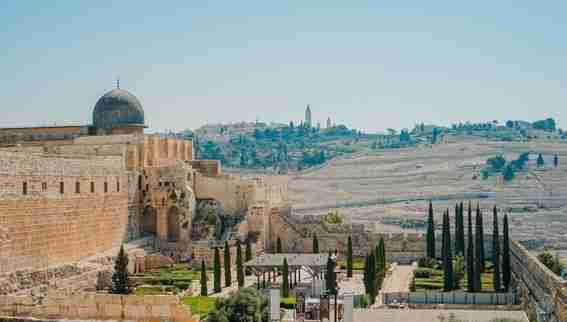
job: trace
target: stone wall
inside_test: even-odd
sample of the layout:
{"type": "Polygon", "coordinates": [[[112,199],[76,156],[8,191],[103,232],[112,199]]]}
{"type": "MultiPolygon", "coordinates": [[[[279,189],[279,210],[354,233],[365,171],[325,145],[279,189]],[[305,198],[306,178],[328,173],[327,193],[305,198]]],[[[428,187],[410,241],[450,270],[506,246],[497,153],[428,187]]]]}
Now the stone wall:
{"type": "Polygon", "coordinates": [[[0,296],[0,315],[8,317],[31,317],[40,319],[67,320],[95,320],[102,321],[115,320],[148,321],[198,322],[198,318],[192,315],[189,308],[182,305],[179,298],[175,296],[136,296],[132,295],[126,296],[118,295],[87,293],[81,293],[70,296],[58,295],[49,295],[40,302],[31,297],[20,297],[0,296]]]}
{"type": "Polygon", "coordinates": [[[46,267],[74,262],[116,246],[123,242],[126,236],[126,229],[128,218],[128,208],[127,177],[120,159],[105,157],[75,157],[71,159],[60,156],[19,153],[0,151],[0,272],[32,268],[40,269],[46,267]]]}
{"type": "Polygon", "coordinates": [[[537,311],[541,310],[552,314],[548,317],[550,322],[556,321],[567,322],[567,281],[564,280],[557,276],[546,267],[532,254],[524,247],[519,243],[514,240],[511,244],[511,261],[514,281],[518,288],[530,320],[537,320],[537,311]]]}

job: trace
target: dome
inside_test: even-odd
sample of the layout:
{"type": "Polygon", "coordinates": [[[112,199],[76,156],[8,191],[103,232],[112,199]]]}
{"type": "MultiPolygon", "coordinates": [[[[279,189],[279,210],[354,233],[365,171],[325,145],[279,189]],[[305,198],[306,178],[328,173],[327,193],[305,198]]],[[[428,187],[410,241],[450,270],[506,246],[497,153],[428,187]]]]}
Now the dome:
{"type": "Polygon", "coordinates": [[[127,91],[119,88],[116,88],[103,95],[97,102],[93,111],[93,126],[98,129],[109,129],[124,126],[144,126],[144,113],[140,101],[133,95],[127,91]]]}

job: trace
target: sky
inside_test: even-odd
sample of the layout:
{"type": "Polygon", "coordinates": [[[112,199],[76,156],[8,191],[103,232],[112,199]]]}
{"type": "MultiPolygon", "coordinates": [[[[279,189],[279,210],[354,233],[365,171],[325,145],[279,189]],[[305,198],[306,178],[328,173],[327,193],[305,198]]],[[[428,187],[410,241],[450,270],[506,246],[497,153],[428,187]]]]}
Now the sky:
{"type": "Polygon", "coordinates": [[[328,116],[335,122],[370,132],[394,128],[412,127],[417,123],[445,125],[461,121],[485,121],[515,119],[532,120],[555,117],[560,127],[567,127],[567,1],[502,0],[498,1],[339,1],[327,0],[293,1],[205,1],[195,0],[173,1],[32,1],[0,0],[0,126],[21,126],[70,122],[89,123],[96,100],[113,87],[119,76],[121,86],[139,98],[145,110],[146,122],[152,130],[196,128],[206,123],[246,121],[285,122],[302,120],[306,104],[311,104],[314,122],[324,124],[328,116]]]}

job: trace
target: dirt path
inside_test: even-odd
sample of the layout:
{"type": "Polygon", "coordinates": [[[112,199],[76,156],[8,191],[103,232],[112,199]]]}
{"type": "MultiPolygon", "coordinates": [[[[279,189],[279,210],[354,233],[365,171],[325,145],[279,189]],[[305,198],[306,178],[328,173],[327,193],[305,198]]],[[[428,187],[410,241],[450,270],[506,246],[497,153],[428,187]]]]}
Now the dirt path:
{"type": "Polygon", "coordinates": [[[396,293],[409,292],[410,288],[411,280],[413,276],[413,273],[417,266],[416,264],[412,265],[399,265],[395,263],[391,267],[391,272],[385,279],[382,287],[377,298],[375,306],[379,306],[383,305],[383,301],[382,296],[383,293],[396,293]]]}

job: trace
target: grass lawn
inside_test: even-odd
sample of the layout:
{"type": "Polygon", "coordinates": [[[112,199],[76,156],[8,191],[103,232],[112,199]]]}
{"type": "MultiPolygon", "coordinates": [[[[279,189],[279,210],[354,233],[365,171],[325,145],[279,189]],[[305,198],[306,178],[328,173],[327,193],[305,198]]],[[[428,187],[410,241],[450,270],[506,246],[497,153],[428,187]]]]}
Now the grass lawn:
{"type": "MultiPolygon", "coordinates": [[[[364,269],[364,260],[360,259],[355,259],[353,262],[353,271],[363,271],[364,269]]],[[[347,262],[345,261],[339,261],[338,264],[340,268],[346,270],[347,268],[347,262]]]]}
{"type": "Polygon", "coordinates": [[[193,297],[183,297],[182,301],[184,305],[190,306],[192,314],[200,315],[200,316],[208,314],[214,307],[215,302],[215,298],[199,296],[193,297]]]}

